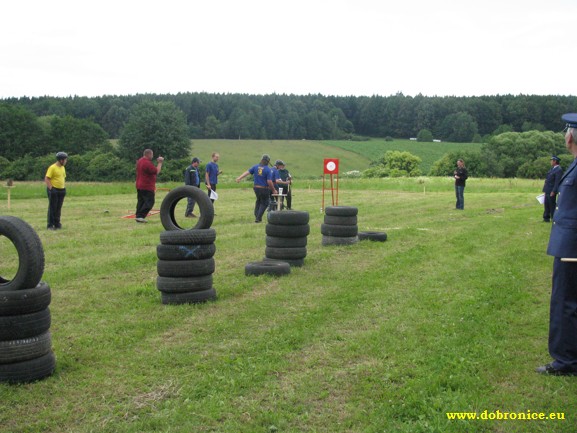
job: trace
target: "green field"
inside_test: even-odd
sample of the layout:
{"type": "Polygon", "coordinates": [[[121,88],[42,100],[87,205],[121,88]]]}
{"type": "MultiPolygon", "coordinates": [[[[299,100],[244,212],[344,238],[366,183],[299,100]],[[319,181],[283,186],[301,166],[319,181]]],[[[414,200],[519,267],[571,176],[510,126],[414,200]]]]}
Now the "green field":
{"type": "Polygon", "coordinates": [[[313,178],[322,176],[323,158],[340,158],[340,173],[356,170],[362,171],[368,168],[371,161],[381,158],[385,152],[390,150],[407,151],[418,156],[422,159],[421,170],[423,174],[427,174],[433,163],[442,157],[447,152],[462,150],[474,150],[480,148],[480,144],[468,143],[423,143],[406,140],[397,140],[388,142],[383,139],[372,139],[364,142],[342,141],[332,141],[320,142],[303,140],[299,141],[235,140],[192,140],[192,153],[195,157],[199,155],[204,162],[208,162],[212,152],[217,151],[221,156],[220,164],[225,172],[223,177],[231,180],[252,165],[258,163],[260,156],[264,153],[270,154],[272,160],[281,159],[287,164],[287,168],[297,177],[304,178],[313,178]]]}
{"type": "MultiPolygon", "coordinates": [[[[311,213],[306,263],[286,277],[245,277],[244,264],[263,258],[265,226],[252,223],[253,192],[245,185],[221,184],[213,227],[217,230],[215,284],[218,301],[204,305],[164,306],[156,289],[156,248],[162,228],[157,215],[145,226],[120,217],[133,210],[136,199],[132,184],[69,184],[63,211],[63,231],[45,231],[47,199],[43,196],[13,199],[10,211],[4,197],[0,199],[0,214],[22,217],[39,232],[47,258],[44,279],[52,286],[52,339],[58,370],[49,378],[36,383],[16,386],[0,385],[0,432],[266,432],[399,432],[403,433],[488,432],[574,432],[577,418],[577,381],[571,378],[538,376],[533,368],[550,360],[547,351],[548,315],[552,258],[545,255],[550,226],[540,223],[542,210],[535,199],[540,189],[540,181],[471,179],[465,192],[465,212],[455,212],[452,184],[443,178],[342,181],[339,204],[359,207],[359,230],[386,231],[389,237],[386,243],[363,242],[349,247],[321,247],[321,181],[309,181],[294,190],[294,207],[311,213]],[[446,412],[562,412],[566,420],[486,420],[448,421],[446,412]]],[[[42,184],[18,184],[12,192],[42,190],[42,184]]],[[[0,242],[0,257],[10,252],[5,239],[0,242]]],[[[228,165],[224,148],[222,166],[228,165]]]]}

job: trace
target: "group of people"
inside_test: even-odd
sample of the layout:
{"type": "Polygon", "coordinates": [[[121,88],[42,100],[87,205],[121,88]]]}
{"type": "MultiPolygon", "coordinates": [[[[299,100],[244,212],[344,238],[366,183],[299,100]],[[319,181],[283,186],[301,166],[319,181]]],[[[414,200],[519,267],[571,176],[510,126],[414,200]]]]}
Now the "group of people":
{"type": "Polygon", "coordinates": [[[276,160],[274,165],[270,168],[270,155],[264,154],[261,158],[260,162],[251,167],[235,179],[238,184],[243,178],[253,175],[253,188],[256,198],[254,210],[255,223],[260,223],[264,214],[268,209],[272,209],[271,204],[274,203],[275,207],[278,206],[281,198],[286,198],[286,206],[290,211],[292,203],[292,195],[291,191],[292,177],[290,173],[285,167],[285,163],[281,160],[276,160]],[[282,194],[280,192],[282,187],[282,194]]]}

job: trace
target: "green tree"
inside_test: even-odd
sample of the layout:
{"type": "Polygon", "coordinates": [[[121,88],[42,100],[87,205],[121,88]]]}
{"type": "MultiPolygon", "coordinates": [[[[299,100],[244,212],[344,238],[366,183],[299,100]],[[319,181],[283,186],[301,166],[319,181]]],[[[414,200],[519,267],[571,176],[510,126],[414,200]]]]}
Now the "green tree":
{"type": "Polygon", "coordinates": [[[433,135],[431,131],[427,129],[421,129],[417,135],[417,141],[422,142],[432,142],[433,140],[433,135]]]}
{"type": "Polygon", "coordinates": [[[428,176],[453,176],[456,165],[456,161],[461,158],[465,163],[469,176],[474,177],[478,177],[482,176],[481,172],[483,165],[480,151],[466,151],[464,152],[450,152],[446,154],[440,159],[433,163],[428,176]]]}
{"type": "Polygon", "coordinates": [[[469,114],[464,112],[459,112],[446,116],[441,125],[440,130],[445,141],[458,142],[471,142],[476,134],[478,133],[478,129],[477,124],[473,117],[469,114]]]}
{"type": "Polygon", "coordinates": [[[96,149],[107,144],[108,134],[97,124],[91,120],[83,119],[77,119],[70,116],[61,117],[53,116],[49,122],[50,129],[49,132],[52,149],[56,151],[63,150],[69,153],[75,153],[79,154],[96,149]]]}
{"type": "Polygon", "coordinates": [[[119,153],[122,158],[129,161],[134,161],[142,155],[143,150],[149,148],[153,150],[156,155],[160,155],[172,159],[187,157],[190,151],[190,141],[187,134],[187,126],[184,114],[173,102],[144,101],[135,108],[121,134],[119,142],[119,153]]]}
{"type": "Polygon", "coordinates": [[[381,159],[374,163],[372,167],[362,173],[364,177],[405,177],[403,176],[413,177],[420,176],[421,172],[419,166],[422,161],[420,158],[408,152],[392,151],[387,151],[381,159]]]}
{"type": "Polygon", "coordinates": [[[47,153],[49,148],[43,129],[36,116],[22,107],[0,104],[0,147],[3,156],[9,160],[14,160],[22,157],[27,154],[34,155],[41,155],[47,153]]]}

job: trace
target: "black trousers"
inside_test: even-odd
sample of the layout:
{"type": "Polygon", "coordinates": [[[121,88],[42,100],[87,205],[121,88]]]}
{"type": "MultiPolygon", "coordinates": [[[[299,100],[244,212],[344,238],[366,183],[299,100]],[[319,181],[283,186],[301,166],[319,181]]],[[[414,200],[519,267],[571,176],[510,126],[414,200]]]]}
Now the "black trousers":
{"type": "Polygon", "coordinates": [[[256,188],[255,186],[254,190],[256,197],[254,212],[255,217],[255,221],[261,221],[263,216],[269,205],[270,199],[270,190],[267,188],[256,188]]]}
{"type": "Polygon", "coordinates": [[[554,215],[556,204],[556,195],[552,196],[551,197],[550,193],[545,193],[544,202],[544,208],[543,219],[546,220],[552,220],[554,215]]]}
{"type": "Polygon", "coordinates": [[[47,189],[47,192],[49,203],[47,219],[47,228],[61,228],[61,211],[65,196],[66,196],[66,189],[59,189],[54,187],[51,189],[47,189]]]}
{"type": "MultiPolygon", "coordinates": [[[[215,191],[215,193],[217,189],[217,185],[215,184],[211,184],[212,191],[215,191]]],[[[207,193],[210,199],[210,197],[211,189],[207,189],[207,193]]],[[[215,200],[213,199],[211,199],[211,201],[213,204],[215,200]]]]}
{"type": "Polygon", "coordinates": [[[155,203],[155,192],[147,190],[137,190],[137,197],[136,218],[146,218],[148,214],[153,207],[155,203]]]}
{"type": "Polygon", "coordinates": [[[552,288],[550,310],[549,343],[549,353],[554,360],[553,364],[554,368],[564,370],[573,370],[577,371],[577,263],[573,262],[562,262],[560,258],[555,257],[553,269],[552,288]]]}

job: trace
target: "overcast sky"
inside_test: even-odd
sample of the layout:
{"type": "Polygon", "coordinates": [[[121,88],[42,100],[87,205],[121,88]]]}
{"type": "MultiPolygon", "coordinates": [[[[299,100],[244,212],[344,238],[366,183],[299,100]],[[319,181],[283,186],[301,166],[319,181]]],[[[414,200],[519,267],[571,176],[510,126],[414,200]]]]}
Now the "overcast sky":
{"type": "Polygon", "coordinates": [[[401,92],[406,95],[451,95],[464,96],[506,94],[577,95],[577,0],[571,0],[273,0],[7,0],[0,3],[0,98],[28,96],[88,96],[191,92],[266,94],[271,93],[341,95],[389,95],[401,92]]]}

